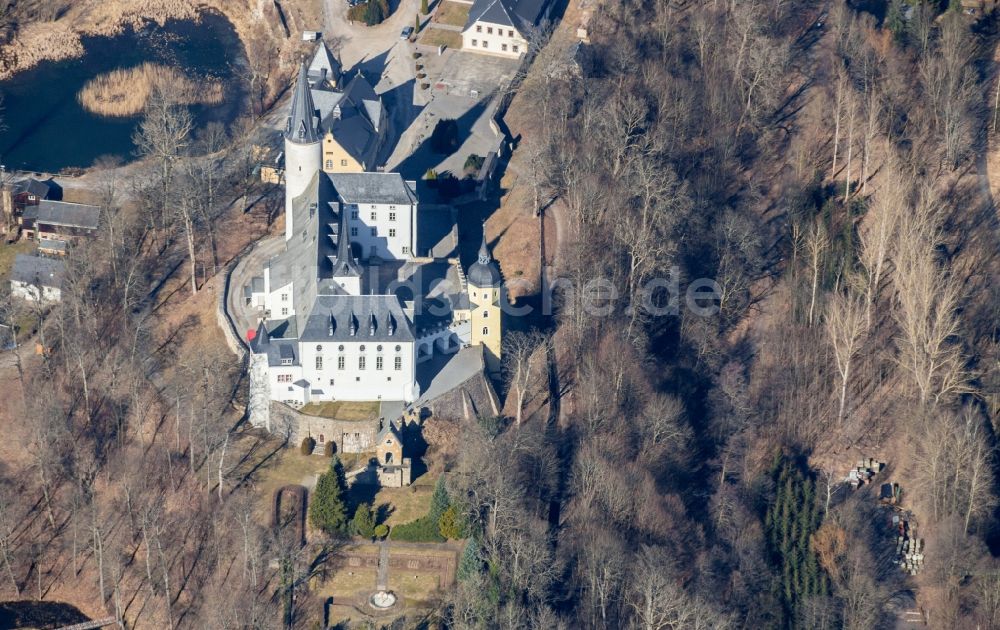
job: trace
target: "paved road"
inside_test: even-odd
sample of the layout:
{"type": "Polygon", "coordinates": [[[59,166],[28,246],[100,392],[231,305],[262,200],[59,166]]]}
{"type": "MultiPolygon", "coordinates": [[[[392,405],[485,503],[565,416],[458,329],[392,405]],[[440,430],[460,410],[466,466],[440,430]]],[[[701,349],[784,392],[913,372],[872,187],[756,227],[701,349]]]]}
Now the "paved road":
{"type": "Polygon", "coordinates": [[[339,42],[339,57],[345,68],[351,68],[359,62],[376,58],[401,43],[400,34],[404,27],[413,25],[419,6],[417,0],[401,0],[395,12],[383,23],[370,28],[362,23],[352,23],[347,20],[347,3],[343,0],[322,0],[324,8],[325,26],[323,34],[328,43],[335,47],[339,42]]]}
{"type": "Polygon", "coordinates": [[[256,310],[246,306],[242,291],[251,281],[252,277],[262,275],[264,264],[272,257],[280,252],[284,245],[284,236],[280,235],[258,242],[252,250],[243,257],[233,270],[230,279],[230,288],[226,308],[233,320],[240,335],[245,335],[246,331],[258,327],[258,315],[256,310]]]}

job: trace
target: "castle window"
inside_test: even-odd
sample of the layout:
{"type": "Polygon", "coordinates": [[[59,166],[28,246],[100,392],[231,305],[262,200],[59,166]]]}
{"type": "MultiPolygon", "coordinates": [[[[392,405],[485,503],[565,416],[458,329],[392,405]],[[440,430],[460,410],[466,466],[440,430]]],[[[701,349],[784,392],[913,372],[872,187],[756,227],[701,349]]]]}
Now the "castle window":
{"type": "Polygon", "coordinates": [[[389,237],[395,237],[396,235],[396,230],[391,228],[389,230],[389,237]]]}
{"type": "Polygon", "coordinates": [[[402,249],[402,253],[405,254],[409,254],[410,250],[411,249],[407,246],[403,246],[402,249]]]}
{"type": "Polygon", "coordinates": [[[282,293],[281,295],[281,299],[283,302],[288,300],[288,294],[286,293],[282,293]]]}
{"type": "Polygon", "coordinates": [[[514,37],[514,31],[512,30],[508,30],[508,36],[510,37],[514,37]]]}
{"type": "Polygon", "coordinates": [[[352,227],[351,229],[350,227],[350,232],[351,236],[357,236],[358,234],[358,229],[354,227],[352,227]]]}
{"type": "Polygon", "coordinates": [[[377,236],[377,228],[373,227],[371,229],[371,236],[377,236]]]}
{"type": "Polygon", "coordinates": [[[491,27],[487,27],[487,34],[492,34],[493,32],[493,28],[491,27]]]}
{"type": "Polygon", "coordinates": [[[396,219],[396,213],[391,211],[390,211],[388,216],[388,220],[391,221],[395,221],[396,219]]]}
{"type": "MultiPolygon", "coordinates": [[[[473,47],[478,46],[478,40],[476,39],[472,39],[471,42],[473,47]]],[[[480,29],[482,28],[480,27],[476,27],[480,29]]]]}
{"type": "Polygon", "coordinates": [[[283,316],[287,316],[288,314],[288,308],[286,307],[281,309],[281,313],[283,316]]]}
{"type": "Polygon", "coordinates": [[[366,367],[366,357],[360,355],[359,360],[359,369],[363,371],[366,367]]]}
{"type": "Polygon", "coordinates": [[[338,359],[338,370],[344,370],[345,368],[345,357],[343,356],[339,356],[338,359]]]}
{"type": "Polygon", "coordinates": [[[484,310],[483,317],[486,318],[488,317],[489,312],[488,310],[484,310]]]}
{"type": "Polygon", "coordinates": [[[381,356],[377,356],[376,359],[376,370],[382,370],[383,368],[383,357],[381,356]]]}
{"type": "Polygon", "coordinates": [[[277,382],[282,383],[287,383],[291,382],[291,374],[278,374],[277,377],[277,382]]]}
{"type": "Polygon", "coordinates": [[[338,351],[343,352],[345,349],[344,345],[340,344],[338,348],[338,351]]]}
{"type": "Polygon", "coordinates": [[[394,369],[397,371],[401,371],[402,367],[402,358],[397,356],[394,360],[394,369]]]}
{"type": "Polygon", "coordinates": [[[380,352],[384,349],[383,348],[382,345],[378,345],[376,348],[377,351],[380,352]]]}
{"type": "Polygon", "coordinates": [[[359,218],[359,214],[358,210],[352,210],[351,213],[351,218],[356,220],[357,219],[359,218]]]}
{"type": "Polygon", "coordinates": [[[481,25],[477,25],[476,28],[476,32],[482,32],[482,27],[481,25]]]}
{"type": "Polygon", "coordinates": [[[346,159],[342,159],[341,162],[341,166],[347,166],[348,163],[346,159]]]}
{"type": "Polygon", "coordinates": [[[400,345],[396,345],[395,347],[395,351],[397,352],[401,351],[401,347],[400,345]]]}
{"type": "Polygon", "coordinates": [[[482,43],[482,48],[488,48],[488,42],[487,40],[483,40],[482,43]]]}
{"type": "Polygon", "coordinates": [[[362,352],[366,351],[365,350],[365,346],[364,345],[360,345],[359,347],[359,351],[362,352]]]}
{"type": "Polygon", "coordinates": [[[488,329],[487,327],[483,327],[482,332],[483,335],[488,335],[488,329]]]}
{"type": "Polygon", "coordinates": [[[373,211],[370,213],[370,217],[372,221],[378,220],[377,219],[377,213],[373,211]]]}
{"type": "Polygon", "coordinates": [[[503,51],[507,51],[508,46],[505,42],[504,44],[501,44],[501,50],[503,51]]]}
{"type": "Polygon", "coordinates": [[[518,53],[519,51],[519,45],[515,44],[512,46],[512,50],[514,53],[518,53]]]}
{"type": "Polygon", "coordinates": [[[323,357],[318,355],[315,359],[315,369],[318,370],[322,370],[323,368],[323,357]]]}
{"type": "Polygon", "coordinates": [[[332,169],[333,167],[333,160],[326,160],[325,164],[327,169],[332,169]]]}
{"type": "Polygon", "coordinates": [[[317,345],[316,347],[316,351],[318,352],[322,352],[323,348],[322,345],[317,345]]]}
{"type": "Polygon", "coordinates": [[[334,379],[330,378],[332,379],[329,379],[329,385],[332,386],[334,385],[334,379]]]}

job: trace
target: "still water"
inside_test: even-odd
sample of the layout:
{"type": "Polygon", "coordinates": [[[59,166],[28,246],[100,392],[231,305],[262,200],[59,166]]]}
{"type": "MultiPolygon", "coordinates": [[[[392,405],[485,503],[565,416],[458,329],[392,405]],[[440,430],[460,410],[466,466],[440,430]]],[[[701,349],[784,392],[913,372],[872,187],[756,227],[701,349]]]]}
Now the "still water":
{"type": "Polygon", "coordinates": [[[5,81],[0,81],[6,127],[0,133],[0,160],[7,168],[53,172],[72,167],[90,167],[99,156],[112,155],[127,160],[134,158],[134,146],[131,137],[140,117],[122,118],[103,117],[84,110],[77,101],[77,93],[86,82],[95,76],[119,68],[128,68],[149,61],[179,68],[188,76],[210,77],[221,81],[225,91],[223,102],[216,106],[193,106],[191,110],[199,126],[211,121],[231,122],[239,114],[244,94],[242,70],[245,66],[244,50],[231,24],[220,14],[204,13],[199,21],[171,20],[162,27],[152,24],[138,31],[128,29],[114,37],[83,37],[85,55],[76,59],[44,62],[5,81]]]}

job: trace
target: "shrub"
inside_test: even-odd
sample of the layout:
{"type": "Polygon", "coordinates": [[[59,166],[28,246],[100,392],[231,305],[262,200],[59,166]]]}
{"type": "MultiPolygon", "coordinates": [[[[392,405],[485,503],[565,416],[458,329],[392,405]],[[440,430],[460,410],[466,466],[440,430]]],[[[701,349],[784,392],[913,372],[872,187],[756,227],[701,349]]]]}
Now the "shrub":
{"type": "Polygon", "coordinates": [[[335,443],[331,441],[327,441],[324,446],[324,456],[329,457],[333,457],[335,450],[335,443]]]}
{"type": "Polygon", "coordinates": [[[436,180],[438,176],[436,171],[432,168],[429,168],[425,174],[425,179],[429,181],[436,180]]]}
{"type": "Polygon", "coordinates": [[[348,18],[352,21],[360,21],[369,26],[373,26],[381,23],[389,16],[390,12],[387,0],[369,0],[368,2],[351,7],[348,12],[348,18]]]}
{"type": "Polygon", "coordinates": [[[425,516],[405,524],[395,526],[389,533],[390,540],[395,540],[411,542],[444,542],[445,540],[440,533],[438,523],[431,519],[429,515],[425,516]]]}
{"type": "Polygon", "coordinates": [[[431,147],[434,152],[441,154],[451,154],[459,145],[459,131],[457,121],[453,119],[440,119],[435,126],[430,138],[431,147]]]}
{"type": "Polygon", "coordinates": [[[445,538],[455,540],[463,538],[465,529],[463,519],[453,504],[444,511],[439,520],[439,530],[441,535],[445,538]]]}
{"type": "Polygon", "coordinates": [[[384,539],[390,532],[389,527],[384,524],[380,524],[375,527],[373,532],[375,537],[379,539],[384,539]]]}
{"type": "Polygon", "coordinates": [[[424,66],[423,64],[417,63],[415,66],[416,71],[419,72],[423,70],[424,66]]]}
{"type": "Polygon", "coordinates": [[[430,517],[437,522],[452,504],[445,483],[444,475],[442,474],[437,479],[431,499],[429,513],[430,517]]]}
{"type": "Polygon", "coordinates": [[[413,52],[412,54],[412,58],[414,59],[418,59],[421,58],[422,54],[419,52],[413,52]]]}
{"type": "Polygon", "coordinates": [[[464,170],[468,173],[478,173],[482,166],[485,160],[485,158],[476,154],[470,154],[467,158],[464,164],[464,170]]]}
{"type": "Polygon", "coordinates": [[[421,88],[422,90],[426,90],[430,87],[429,83],[421,83],[421,88]]]}
{"type": "Polygon", "coordinates": [[[420,8],[421,14],[426,15],[429,13],[429,5],[428,0],[421,0],[421,6],[420,8]]]}
{"type": "Polygon", "coordinates": [[[313,452],[316,444],[314,439],[310,437],[307,437],[302,440],[300,447],[300,451],[302,455],[311,455],[313,452]]]}
{"type": "Polygon", "coordinates": [[[424,79],[426,76],[426,74],[424,73],[419,73],[416,75],[418,79],[424,79]]]}
{"type": "Polygon", "coordinates": [[[371,508],[366,504],[363,503],[357,507],[352,523],[353,528],[356,534],[365,538],[370,538],[374,535],[375,527],[374,517],[371,508]]]}

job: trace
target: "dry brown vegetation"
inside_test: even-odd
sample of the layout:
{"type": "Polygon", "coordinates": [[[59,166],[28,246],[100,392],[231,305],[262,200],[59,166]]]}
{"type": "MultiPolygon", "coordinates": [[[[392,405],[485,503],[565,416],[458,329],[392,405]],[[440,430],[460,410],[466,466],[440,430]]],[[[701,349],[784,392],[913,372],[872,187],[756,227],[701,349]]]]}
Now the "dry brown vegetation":
{"type": "Polygon", "coordinates": [[[143,112],[154,92],[169,94],[173,102],[182,105],[213,105],[221,103],[224,95],[223,87],[218,81],[204,80],[193,80],[184,76],[178,69],[148,62],[136,67],[116,70],[94,77],[83,86],[77,96],[81,105],[90,112],[109,117],[129,117],[143,112]]]}
{"type": "MultiPolygon", "coordinates": [[[[163,25],[168,19],[197,19],[204,10],[214,10],[224,15],[233,25],[245,48],[250,66],[251,91],[258,109],[266,108],[277,93],[301,50],[302,42],[296,37],[286,38],[273,2],[260,0],[167,0],[152,2],[145,0],[86,0],[67,4],[56,11],[34,11],[35,18],[20,23],[0,49],[0,80],[45,60],[57,60],[76,57],[84,53],[80,37],[117,34],[127,27],[138,28],[149,22],[163,25]]],[[[319,0],[292,0],[282,3],[290,31],[296,33],[315,26],[321,14],[319,0]]]]}

